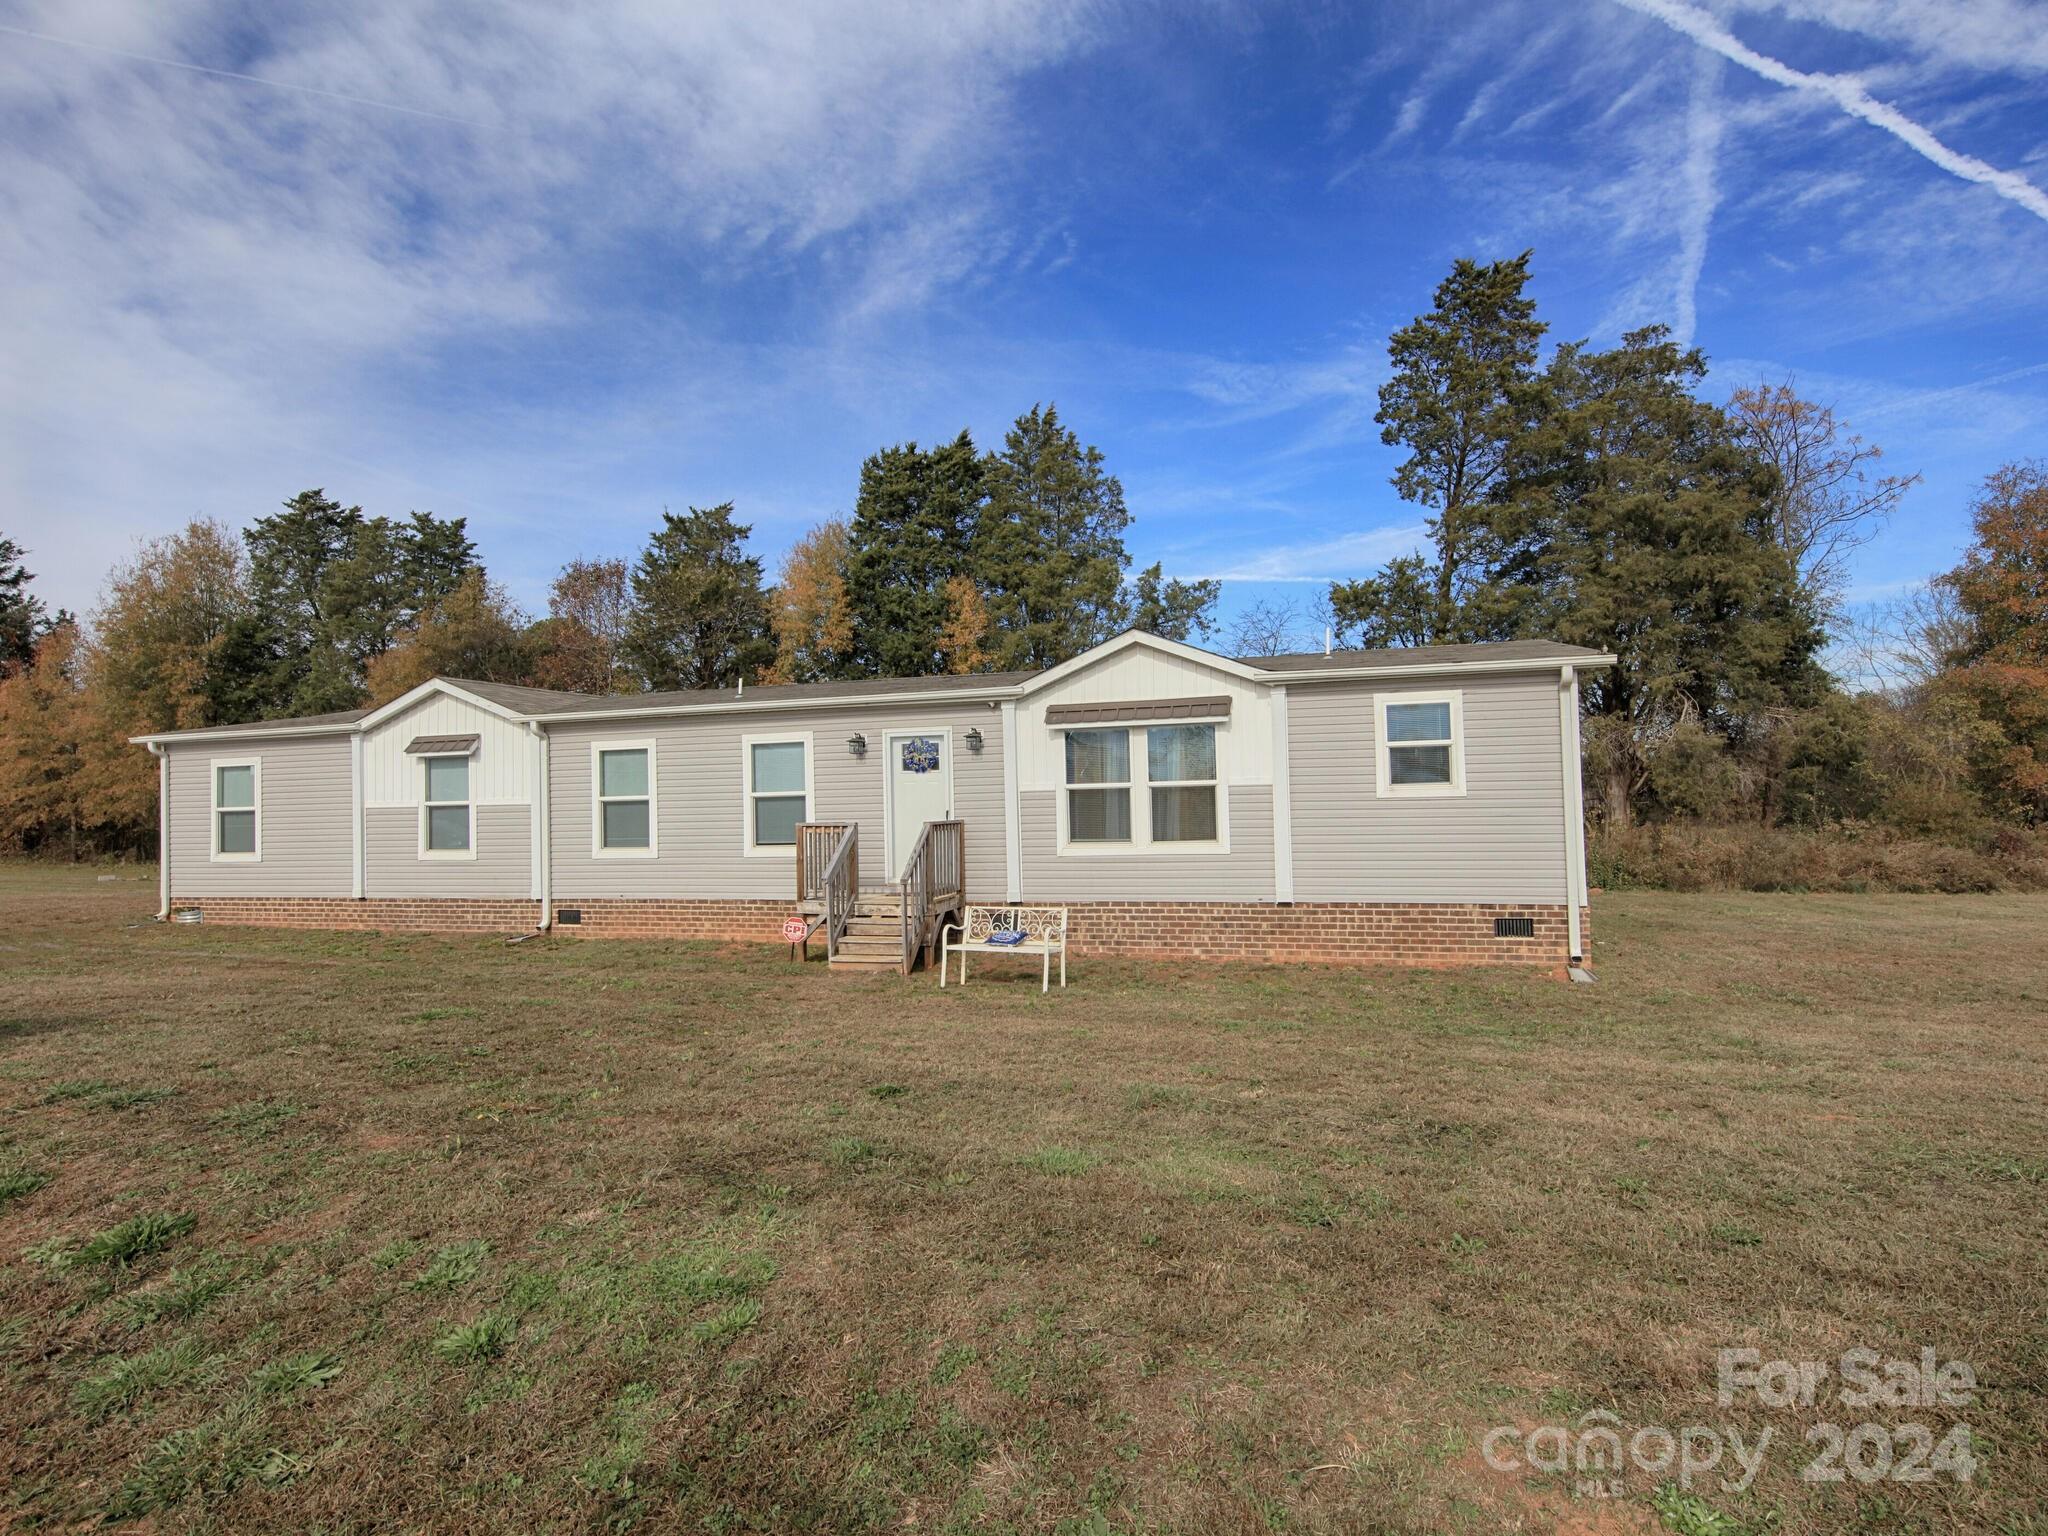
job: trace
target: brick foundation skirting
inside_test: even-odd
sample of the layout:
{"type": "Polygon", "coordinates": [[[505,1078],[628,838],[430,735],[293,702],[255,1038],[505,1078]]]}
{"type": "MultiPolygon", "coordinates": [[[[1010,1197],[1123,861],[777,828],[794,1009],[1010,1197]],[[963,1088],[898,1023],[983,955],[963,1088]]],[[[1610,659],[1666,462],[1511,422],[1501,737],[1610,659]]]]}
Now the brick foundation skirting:
{"type": "Polygon", "coordinates": [[[360,931],[471,933],[512,933],[533,928],[538,920],[539,902],[529,899],[477,898],[379,898],[209,897],[172,900],[172,914],[197,909],[208,924],[360,931]]]}
{"type": "MultiPolygon", "coordinates": [[[[1565,907],[1529,904],[1332,903],[1274,904],[1153,901],[1068,903],[1073,955],[1441,967],[1504,964],[1562,968],[1569,957],[1565,907]],[[1531,917],[1534,937],[1497,938],[1493,926],[1497,917],[1531,917]]],[[[174,911],[198,909],[209,923],[298,928],[416,932],[517,932],[535,927],[539,903],[514,899],[205,897],[173,902],[174,911]]],[[[792,904],[767,899],[558,899],[556,932],[566,937],[632,937],[774,943],[792,904]],[[581,914],[576,923],[560,921],[566,910],[581,914]]],[[[1591,954],[1590,913],[1582,908],[1583,951],[1591,954]]]]}

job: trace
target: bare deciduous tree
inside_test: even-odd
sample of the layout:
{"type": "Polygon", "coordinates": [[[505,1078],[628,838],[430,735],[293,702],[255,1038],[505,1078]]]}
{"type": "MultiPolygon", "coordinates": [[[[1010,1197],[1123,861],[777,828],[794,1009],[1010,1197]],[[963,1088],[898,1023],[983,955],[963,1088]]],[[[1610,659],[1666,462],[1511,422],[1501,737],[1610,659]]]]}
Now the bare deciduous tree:
{"type": "Polygon", "coordinates": [[[1269,656],[1323,648],[1327,628],[1333,624],[1327,591],[1319,591],[1312,602],[1256,600],[1236,615],[1228,630],[1230,654],[1241,657],[1269,656]]]}
{"type": "Polygon", "coordinates": [[[1851,432],[1829,405],[1801,399],[1790,380],[1737,389],[1726,410],[1753,452],[1776,470],[1781,485],[1773,503],[1777,538],[1794,563],[1803,587],[1825,613],[1838,610],[1850,553],[1876,536],[1918,475],[1872,477],[1883,450],[1851,432]]]}

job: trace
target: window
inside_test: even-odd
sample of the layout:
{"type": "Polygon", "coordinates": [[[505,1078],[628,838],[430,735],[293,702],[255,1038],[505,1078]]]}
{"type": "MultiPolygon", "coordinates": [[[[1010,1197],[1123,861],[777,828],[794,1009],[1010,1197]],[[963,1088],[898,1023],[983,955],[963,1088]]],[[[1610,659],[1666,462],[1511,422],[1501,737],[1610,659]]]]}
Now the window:
{"type": "Polygon", "coordinates": [[[473,857],[470,757],[466,755],[422,757],[424,788],[422,811],[421,850],[423,856],[473,857]]]}
{"type": "Polygon", "coordinates": [[[1211,725],[1180,725],[1147,730],[1147,774],[1150,787],[1151,837],[1152,842],[1214,842],[1218,835],[1215,726],[1211,725]]]}
{"type": "Polygon", "coordinates": [[[212,764],[213,859],[217,861],[255,861],[260,859],[260,762],[256,760],[217,761],[212,764]]]}
{"type": "Polygon", "coordinates": [[[1130,843],[1132,838],[1129,731],[1121,730],[1068,730],[1065,742],[1068,813],[1068,840],[1073,843],[1130,843]]]}
{"type": "Polygon", "coordinates": [[[810,738],[806,736],[782,738],[744,738],[746,802],[745,849],[746,853],[794,854],[798,826],[809,819],[810,783],[810,738]]]}
{"type": "Polygon", "coordinates": [[[654,857],[657,845],[655,750],[652,740],[600,741],[592,743],[593,855],[621,859],[654,857]]]}
{"type": "Polygon", "coordinates": [[[1378,727],[1377,792],[1381,797],[1461,795],[1465,792],[1462,741],[1462,693],[1380,695],[1375,699],[1378,727]]]}

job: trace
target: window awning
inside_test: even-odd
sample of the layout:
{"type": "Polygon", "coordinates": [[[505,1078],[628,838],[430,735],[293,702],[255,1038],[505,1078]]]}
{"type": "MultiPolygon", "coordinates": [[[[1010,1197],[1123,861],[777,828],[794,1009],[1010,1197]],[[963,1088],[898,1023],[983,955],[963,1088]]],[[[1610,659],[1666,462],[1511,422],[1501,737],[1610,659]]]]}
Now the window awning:
{"type": "Polygon", "coordinates": [[[479,747],[480,735],[423,736],[414,738],[405,750],[407,754],[443,756],[448,755],[473,755],[479,747]]]}
{"type": "Polygon", "coordinates": [[[1135,721],[1159,721],[1228,718],[1232,702],[1228,695],[1173,699],[1057,705],[1049,706],[1046,712],[1047,724],[1058,726],[1135,721]]]}

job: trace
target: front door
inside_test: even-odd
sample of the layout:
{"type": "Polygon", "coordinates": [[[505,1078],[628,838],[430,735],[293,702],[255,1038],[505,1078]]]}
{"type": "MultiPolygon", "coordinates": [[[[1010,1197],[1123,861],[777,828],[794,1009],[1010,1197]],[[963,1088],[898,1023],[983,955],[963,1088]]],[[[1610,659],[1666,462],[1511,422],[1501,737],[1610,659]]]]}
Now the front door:
{"type": "Polygon", "coordinates": [[[901,880],[906,863],[927,821],[949,819],[952,797],[949,736],[941,732],[890,733],[885,742],[891,880],[901,880]]]}

